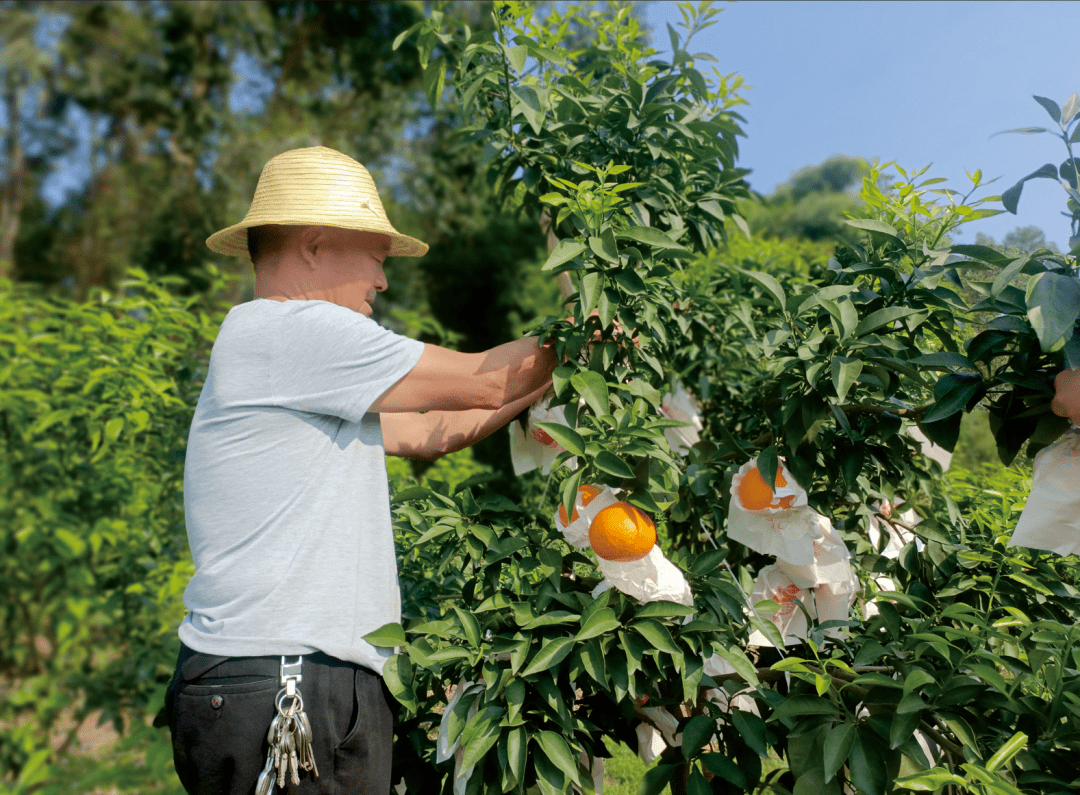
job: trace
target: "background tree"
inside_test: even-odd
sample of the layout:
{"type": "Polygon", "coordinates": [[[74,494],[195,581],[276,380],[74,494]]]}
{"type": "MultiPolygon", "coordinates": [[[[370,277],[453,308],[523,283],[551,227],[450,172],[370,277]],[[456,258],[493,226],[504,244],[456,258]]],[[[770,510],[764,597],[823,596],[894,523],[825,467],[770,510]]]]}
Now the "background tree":
{"type": "Polygon", "coordinates": [[[836,155],[817,165],[802,168],[767,197],[756,193],[754,200],[745,202],[744,211],[752,230],[761,236],[783,238],[798,237],[814,240],[833,240],[849,231],[845,223],[845,214],[857,210],[861,204],[857,194],[862,182],[869,172],[869,164],[862,158],[836,155]]]}

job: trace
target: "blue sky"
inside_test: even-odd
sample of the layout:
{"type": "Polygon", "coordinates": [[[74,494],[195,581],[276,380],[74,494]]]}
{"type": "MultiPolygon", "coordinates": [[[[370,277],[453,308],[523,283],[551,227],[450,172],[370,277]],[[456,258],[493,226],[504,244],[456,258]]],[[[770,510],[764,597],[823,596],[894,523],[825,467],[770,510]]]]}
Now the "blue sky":
{"type": "MultiPolygon", "coordinates": [[[[773,2],[764,0],[724,3],[716,24],[695,36],[689,51],[711,53],[721,74],[738,72],[752,88],[743,93],[751,104],[738,110],[747,120],[738,165],[752,169],[751,188],[767,194],[802,166],[819,163],[835,153],[897,162],[907,170],[933,164],[926,175],[948,178],[946,186],[965,193],[970,184],[964,172],[982,169],[984,178],[1001,177],[981,195],[997,195],[1048,161],[1059,165],[1068,155],[1062,140],[1046,135],[991,135],[1002,130],[1027,126],[1057,127],[1032,95],[1046,96],[1061,105],[1073,91],[1080,90],[1080,63],[1075,36],[1080,27],[1080,2],[773,2]]],[[[999,239],[1019,225],[1037,225],[1064,251],[1069,235],[1064,190],[1049,179],[1026,183],[1016,216],[1007,213],[963,226],[956,242],[973,242],[978,231],[999,239]]],[[[655,48],[671,52],[665,22],[676,28],[682,17],[675,2],[657,2],[646,7],[655,48]]]]}
{"type": "MultiPolygon", "coordinates": [[[[713,54],[720,73],[741,73],[749,87],[742,92],[751,104],[741,107],[747,137],[741,140],[739,165],[753,170],[749,178],[753,190],[768,194],[800,168],[839,154],[898,162],[907,170],[933,164],[926,175],[948,178],[947,186],[963,192],[970,186],[964,172],[982,169],[985,179],[1001,178],[979,195],[998,194],[1048,161],[1059,165],[1068,155],[1061,141],[1048,135],[998,135],[993,133],[1022,126],[1054,126],[1052,121],[1031,95],[1042,95],[1062,104],[1080,85],[1075,35],[1080,28],[1080,2],[1019,2],[832,2],[744,0],[725,4],[716,24],[696,36],[689,50],[713,54]]],[[[1034,180],[1025,186],[1017,217],[1007,213],[962,227],[957,242],[973,242],[976,231],[1000,239],[1016,226],[1037,225],[1065,251],[1070,227],[1063,215],[1065,192],[1050,180],[1034,180]]],[[[645,7],[656,48],[670,53],[666,22],[677,28],[682,18],[676,3],[656,0],[645,7]]],[[[86,152],[82,146],[46,185],[46,197],[55,203],[65,191],[84,181],[86,152]]],[[[246,75],[231,98],[238,110],[260,89],[258,75],[246,75]]],[[[705,72],[714,65],[702,61],[705,72]]]]}

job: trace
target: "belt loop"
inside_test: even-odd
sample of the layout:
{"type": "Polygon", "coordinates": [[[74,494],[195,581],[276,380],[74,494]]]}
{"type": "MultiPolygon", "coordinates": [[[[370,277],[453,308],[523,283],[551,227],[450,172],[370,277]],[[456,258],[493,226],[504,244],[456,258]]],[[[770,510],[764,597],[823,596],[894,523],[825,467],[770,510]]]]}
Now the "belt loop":
{"type": "Polygon", "coordinates": [[[281,656],[280,679],[280,684],[286,688],[286,694],[293,697],[296,693],[296,686],[302,679],[301,671],[303,658],[303,655],[298,656],[297,661],[293,663],[286,663],[286,656],[281,656]]]}

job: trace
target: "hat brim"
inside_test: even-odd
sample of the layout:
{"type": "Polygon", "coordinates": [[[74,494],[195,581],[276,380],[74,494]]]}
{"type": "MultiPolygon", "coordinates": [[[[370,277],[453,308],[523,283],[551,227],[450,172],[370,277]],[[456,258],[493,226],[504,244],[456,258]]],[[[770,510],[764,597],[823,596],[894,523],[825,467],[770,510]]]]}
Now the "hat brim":
{"type": "Polygon", "coordinates": [[[429,249],[428,245],[417,239],[400,233],[395,230],[375,229],[365,225],[353,225],[336,223],[305,221],[290,222],[277,220],[271,221],[253,221],[247,219],[215,233],[205,240],[208,248],[216,253],[229,256],[249,257],[247,234],[247,229],[270,223],[285,225],[313,225],[369,232],[387,236],[392,241],[387,256],[420,257],[426,254],[429,249]]]}

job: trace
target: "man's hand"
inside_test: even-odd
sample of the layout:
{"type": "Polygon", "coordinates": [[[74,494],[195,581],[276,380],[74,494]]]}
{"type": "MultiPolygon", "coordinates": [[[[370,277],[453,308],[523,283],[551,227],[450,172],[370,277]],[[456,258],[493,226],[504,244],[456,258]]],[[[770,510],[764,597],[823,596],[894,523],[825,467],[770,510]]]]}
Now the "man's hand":
{"type": "Polygon", "coordinates": [[[1051,406],[1054,413],[1060,416],[1069,418],[1075,424],[1080,425],[1080,368],[1073,370],[1064,370],[1058,374],[1055,380],[1055,397],[1052,402],[1051,406]]]}
{"type": "MultiPolygon", "coordinates": [[[[622,328],[617,319],[613,320],[615,336],[623,336],[622,328]]],[[[597,330],[593,336],[590,346],[601,341],[601,331],[597,330]]],[[[631,339],[635,346],[639,346],[639,337],[636,335],[631,339]]],[[[593,309],[588,317],[594,317],[599,315],[598,309],[593,309]]],[[[566,318],[567,321],[573,323],[575,319],[571,316],[566,318]]]]}

